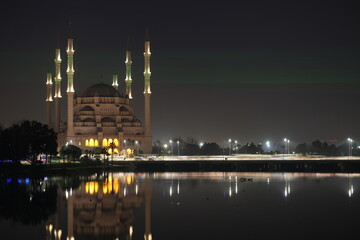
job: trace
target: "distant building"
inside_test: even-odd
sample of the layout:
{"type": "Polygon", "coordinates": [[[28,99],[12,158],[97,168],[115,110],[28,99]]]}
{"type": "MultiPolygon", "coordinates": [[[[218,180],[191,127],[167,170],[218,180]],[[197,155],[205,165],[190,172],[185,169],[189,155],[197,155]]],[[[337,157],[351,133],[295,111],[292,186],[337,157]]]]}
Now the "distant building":
{"type": "Polygon", "coordinates": [[[131,84],[132,86],[131,69],[132,64],[131,55],[131,51],[128,44],[125,63],[126,69],[126,76],[125,80],[126,90],[122,95],[118,90],[118,82],[117,75],[114,73],[112,85],[101,83],[90,86],[86,90],[79,94],[75,94],[74,81],[74,69],[73,58],[74,52],[71,31],[68,39],[67,50],[67,119],[66,124],[61,124],[61,66],[60,46],[58,46],[55,52],[55,94],[53,99],[52,94],[53,81],[51,72],[47,74],[47,121],[49,126],[53,128],[58,134],[58,143],[60,147],[67,143],[76,145],[83,149],[90,149],[94,147],[102,147],[106,148],[111,152],[111,145],[115,146],[114,153],[121,153],[121,151],[132,151],[137,148],[145,153],[151,153],[152,149],[151,119],[150,98],[151,94],[150,87],[150,57],[151,57],[149,36],[147,31],[145,39],[145,49],[144,53],[145,63],[144,78],[145,122],[144,127],[139,119],[135,117],[133,108],[131,104],[132,100],[131,84]],[[53,123],[53,114],[52,112],[53,102],[55,102],[55,120],[53,123]]]}

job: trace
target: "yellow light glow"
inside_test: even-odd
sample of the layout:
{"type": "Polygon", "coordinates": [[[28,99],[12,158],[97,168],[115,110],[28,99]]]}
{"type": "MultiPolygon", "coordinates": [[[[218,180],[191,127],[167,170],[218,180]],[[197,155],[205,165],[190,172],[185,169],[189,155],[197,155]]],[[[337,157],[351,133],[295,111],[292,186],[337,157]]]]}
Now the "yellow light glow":
{"type": "Polygon", "coordinates": [[[85,146],[89,146],[89,140],[86,139],[85,144],[85,146]]]}
{"type": "Polygon", "coordinates": [[[98,182],[86,182],[85,185],[85,192],[89,194],[99,193],[98,192],[98,182]]]}
{"type": "Polygon", "coordinates": [[[103,147],[107,147],[108,146],[107,139],[103,139],[102,144],[103,147]]]}
{"type": "Polygon", "coordinates": [[[119,143],[118,139],[114,139],[114,143],[117,148],[119,145],[119,143]]]}
{"type": "Polygon", "coordinates": [[[95,140],[95,147],[98,147],[99,145],[98,140],[95,140]]]}
{"type": "Polygon", "coordinates": [[[115,180],[114,178],[114,192],[117,193],[118,193],[120,186],[119,181],[120,180],[116,178],[115,180]]]}
{"type": "Polygon", "coordinates": [[[114,151],[115,154],[119,154],[119,152],[117,148],[115,148],[114,151]]]}
{"type": "Polygon", "coordinates": [[[129,148],[126,150],[126,151],[128,155],[133,154],[133,150],[129,148]]]}
{"type": "Polygon", "coordinates": [[[91,138],[89,142],[89,146],[92,147],[94,147],[95,143],[94,145],[94,139],[91,138]]]}
{"type": "Polygon", "coordinates": [[[110,146],[110,145],[113,141],[110,137],[108,140],[108,146],[110,146]]]}

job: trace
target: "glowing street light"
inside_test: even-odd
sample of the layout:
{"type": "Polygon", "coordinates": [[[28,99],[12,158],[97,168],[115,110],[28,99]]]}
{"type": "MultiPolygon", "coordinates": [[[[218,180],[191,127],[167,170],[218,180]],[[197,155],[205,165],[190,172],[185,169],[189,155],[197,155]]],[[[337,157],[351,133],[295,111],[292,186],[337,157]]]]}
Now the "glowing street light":
{"type": "Polygon", "coordinates": [[[137,141],[135,141],[135,143],[137,151],[137,155],[139,155],[139,142],[137,141]]]}
{"type": "Polygon", "coordinates": [[[173,149],[172,140],[169,140],[169,141],[171,148],[171,155],[173,155],[173,149]]]}
{"type": "Polygon", "coordinates": [[[231,154],[231,146],[232,140],[230,139],[228,140],[229,144],[229,157],[231,154]]]}
{"type": "Polygon", "coordinates": [[[204,144],[203,141],[202,143],[201,141],[199,145],[200,147],[201,149],[204,144]]]}
{"type": "Polygon", "coordinates": [[[286,138],[284,138],[285,148],[287,154],[289,154],[289,146],[290,140],[286,138]]]}
{"type": "Polygon", "coordinates": [[[353,140],[350,138],[347,139],[349,143],[349,159],[352,155],[352,144],[353,140]]]}
{"type": "Polygon", "coordinates": [[[237,147],[238,141],[237,140],[233,141],[235,142],[235,149],[237,155],[238,145],[237,147]]]}
{"type": "Polygon", "coordinates": [[[166,144],[164,144],[165,153],[166,153],[168,145],[166,144]]]}
{"type": "Polygon", "coordinates": [[[177,141],[177,145],[178,155],[179,157],[179,141],[177,141]]]}

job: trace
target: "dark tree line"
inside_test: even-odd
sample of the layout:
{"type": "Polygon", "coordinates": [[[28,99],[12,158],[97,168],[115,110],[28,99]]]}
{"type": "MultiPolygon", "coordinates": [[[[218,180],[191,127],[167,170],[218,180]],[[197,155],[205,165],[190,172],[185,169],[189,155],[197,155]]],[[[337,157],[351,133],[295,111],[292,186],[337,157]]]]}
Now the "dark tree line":
{"type": "MultiPolygon", "coordinates": [[[[336,156],[347,156],[349,153],[349,146],[347,143],[337,146],[334,144],[329,145],[329,144],[325,142],[321,142],[318,140],[314,140],[310,145],[305,143],[300,144],[296,146],[295,151],[295,153],[305,155],[315,155],[336,156]]],[[[356,156],[360,156],[360,151],[356,143],[353,143],[352,146],[351,151],[352,155],[356,156]]]]}
{"type": "Polygon", "coordinates": [[[36,121],[28,121],[26,120],[19,123],[15,124],[8,128],[4,129],[0,127],[0,160],[11,160],[18,163],[24,159],[30,159],[34,165],[37,158],[40,154],[53,155],[57,155],[57,136],[53,129],[49,129],[48,126],[36,121]]]}
{"type": "Polygon", "coordinates": [[[232,145],[230,151],[229,148],[230,146],[223,148],[215,142],[205,142],[201,144],[194,138],[188,138],[184,140],[178,137],[177,137],[172,140],[172,143],[168,142],[164,142],[156,141],[153,147],[153,154],[170,154],[177,155],[179,150],[179,154],[188,156],[199,155],[225,155],[238,153],[247,154],[261,154],[264,152],[260,143],[258,146],[253,143],[248,143],[243,146],[237,145],[232,145]],[[167,146],[165,149],[165,144],[167,146]]]}

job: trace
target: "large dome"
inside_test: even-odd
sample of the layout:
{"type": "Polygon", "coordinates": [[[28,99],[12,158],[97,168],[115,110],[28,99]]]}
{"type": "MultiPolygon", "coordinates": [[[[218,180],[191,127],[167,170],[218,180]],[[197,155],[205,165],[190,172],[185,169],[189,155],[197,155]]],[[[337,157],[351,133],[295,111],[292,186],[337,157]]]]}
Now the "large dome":
{"type": "Polygon", "coordinates": [[[81,96],[84,97],[120,97],[120,93],[113,87],[107,84],[101,83],[90,86],[86,89],[81,96]]]}

